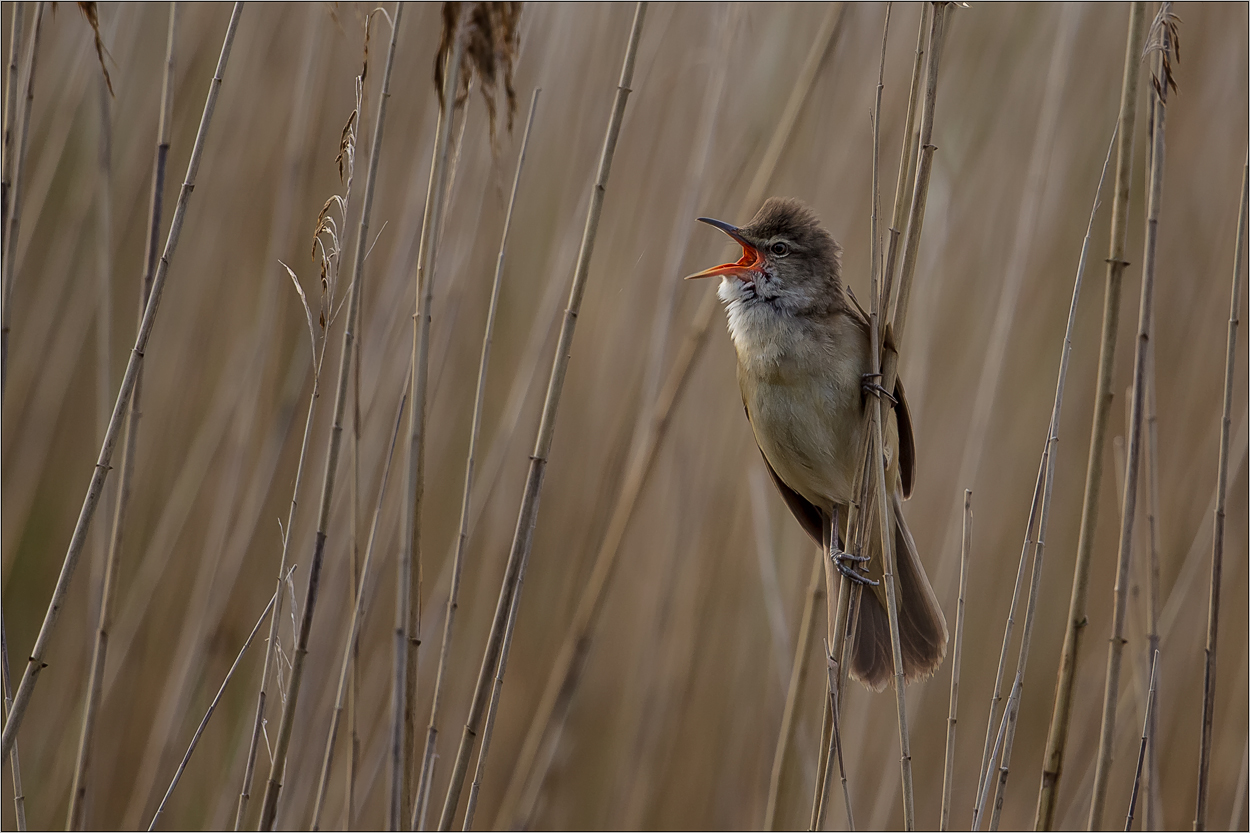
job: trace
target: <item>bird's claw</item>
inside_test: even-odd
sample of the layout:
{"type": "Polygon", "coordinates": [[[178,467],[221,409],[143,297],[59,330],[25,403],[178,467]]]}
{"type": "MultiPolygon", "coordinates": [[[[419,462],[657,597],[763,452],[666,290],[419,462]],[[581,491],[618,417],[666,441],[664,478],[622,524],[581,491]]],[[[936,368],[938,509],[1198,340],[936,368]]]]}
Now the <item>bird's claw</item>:
{"type": "Polygon", "coordinates": [[[897,406],[899,400],[878,383],[869,380],[876,378],[881,378],[882,374],[878,373],[868,373],[862,375],[862,390],[866,393],[871,393],[879,397],[884,397],[897,406]]]}
{"type": "Polygon", "coordinates": [[[831,556],[837,571],[851,581],[862,585],[877,586],[880,582],[868,578],[855,570],[855,564],[870,561],[869,556],[851,554],[836,549],[831,556]]]}

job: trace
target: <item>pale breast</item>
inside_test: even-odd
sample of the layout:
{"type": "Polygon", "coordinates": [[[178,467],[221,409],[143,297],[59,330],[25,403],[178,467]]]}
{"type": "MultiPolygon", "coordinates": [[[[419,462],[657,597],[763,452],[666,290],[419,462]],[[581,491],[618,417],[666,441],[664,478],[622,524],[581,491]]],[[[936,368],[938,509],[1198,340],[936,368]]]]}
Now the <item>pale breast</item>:
{"type": "Polygon", "coordinates": [[[813,504],[826,508],[852,500],[855,474],[859,461],[863,423],[861,376],[866,370],[866,347],[856,331],[839,332],[837,325],[827,338],[770,338],[770,350],[753,349],[746,339],[734,338],[739,356],[739,379],[757,443],[780,478],[813,504]]]}

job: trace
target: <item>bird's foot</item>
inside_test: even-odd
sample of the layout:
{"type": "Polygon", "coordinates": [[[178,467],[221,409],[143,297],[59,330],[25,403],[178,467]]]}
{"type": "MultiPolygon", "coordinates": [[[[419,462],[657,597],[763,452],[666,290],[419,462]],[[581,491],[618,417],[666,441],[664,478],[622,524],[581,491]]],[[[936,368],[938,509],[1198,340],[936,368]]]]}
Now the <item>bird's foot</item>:
{"type": "Polygon", "coordinates": [[[866,577],[856,570],[857,565],[870,560],[868,556],[852,554],[839,550],[835,550],[830,554],[834,564],[839,573],[851,581],[862,585],[877,586],[879,582],[866,577]]]}
{"type": "Polygon", "coordinates": [[[880,384],[870,380],[882,378],[882,374],[878,373],[863,374],[861,383],[862,389],[866,394],[870,393],[879,397],[884,397],[894,404],[898,405],[898,400],[880,384]]]}

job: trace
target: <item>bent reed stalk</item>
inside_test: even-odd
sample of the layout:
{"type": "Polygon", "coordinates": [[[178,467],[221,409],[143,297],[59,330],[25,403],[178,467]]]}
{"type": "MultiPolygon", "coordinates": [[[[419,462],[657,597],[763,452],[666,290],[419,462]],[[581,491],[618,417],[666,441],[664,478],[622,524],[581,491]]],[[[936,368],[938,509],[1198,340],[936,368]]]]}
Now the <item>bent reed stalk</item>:
{"type": "MultiPolygon", "coordinates": [[[[276,818],[278,797],[281,789],[308,647],[313,618],[318,597],[342,432],[361,292],[364,276],[363,267],[374,192],[384,130],[390,80],[403,6],[398,3],[392,21],[392,30],[381,87],[360,219],[356,237],[350,287],[350,297],[343,334],[332,426],[328,443],[317,529],[306,594],[299,626],[288,688],[262,808],[259,829],[272,830],[276,818]]],[[[326,318],[327,331],[333,318],[326,318]]]]}
{"type": "Polygon", "coordinates": [[[184,181],[177,201],[164,251],[154,277],[150,296],[135,344],[132,350],[92,476],[49,606],[17,691],[10,716],[4,727],[1,754],[7,756],[15,740],[40,673],[46,665],[44,661],[53,630],[69,590],[69,585],[86,541],[87,534],[109,469],[113,451],[155,320],[172,257],[176,250],[191,193],[194,187],[205,143],[243,6],[235,3],[197,132],[184,181]]]}
{"type": "Polygon", "coordinates": [[[439,824],[439,830],[449,830],[454,820],[473,745],[491,688],[490,679],[498,667],[506,624],[511,609],[517,602],[531,548],[546,466],[554,435],[555,420],[570,357],[572,340],[588,274],[608,179],[632,82],[635,60],[648,4],[639,2],[636,7],[619,81],[587,213],[586,222],[566,310],[563,319],[549,383],[514,536],[486,648],[457,754],[439,824]]]}

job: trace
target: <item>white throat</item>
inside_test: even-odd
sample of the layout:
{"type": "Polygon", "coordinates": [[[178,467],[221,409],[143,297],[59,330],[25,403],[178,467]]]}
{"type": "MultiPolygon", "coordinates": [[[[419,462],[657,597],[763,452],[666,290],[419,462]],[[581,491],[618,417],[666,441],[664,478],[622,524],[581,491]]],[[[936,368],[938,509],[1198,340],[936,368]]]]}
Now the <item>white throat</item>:
{"type": "Polygon", "coordinates": [[[748,366],[768,364],[776,364],[789,351],[796,336],[795,329],[784,320],[787,316],[772,304],[758,299],[755,288],[735,278],[723,277],[717,295],[726,305],[728,328],[741,363],[748,366]]]}

